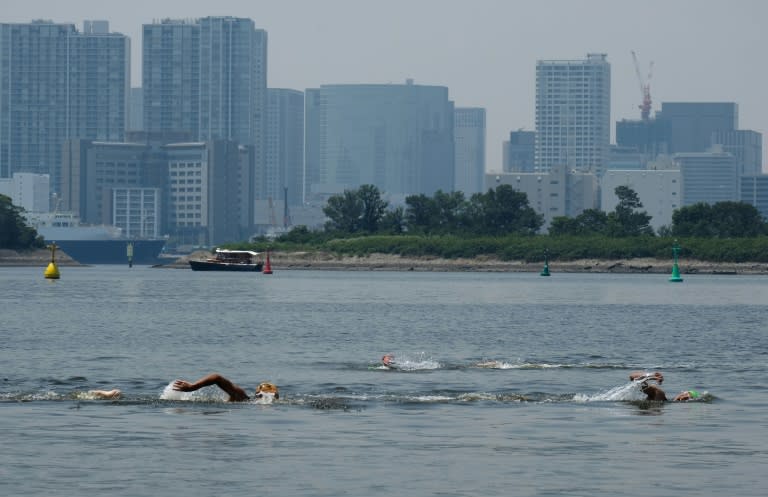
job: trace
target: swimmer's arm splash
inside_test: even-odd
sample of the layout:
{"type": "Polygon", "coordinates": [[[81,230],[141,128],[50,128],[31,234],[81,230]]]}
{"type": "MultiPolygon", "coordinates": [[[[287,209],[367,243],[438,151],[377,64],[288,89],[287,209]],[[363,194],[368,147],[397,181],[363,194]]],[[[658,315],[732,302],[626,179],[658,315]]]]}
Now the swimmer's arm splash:
{"type": "Polygon", "coordinates": [[[649,373],[644,371],[633,371],[629,376],[630,381],[635,381],[644,380],[642,381],[655,380],[658,384],[662,384],[664,379],[662,373],[658,372],[649,373]]]}
{"type": "Polygon", "coordinates": [[[243,389],[232,382],[228,379],[217,373],[212,373],[192,383],[178,379],[174,381],[173,386],[174,390],[186,392],[194,391],[207,386],[216,385],[230,396],[229,401],[240,401],[247,400],[248,396],[243,389]]]}

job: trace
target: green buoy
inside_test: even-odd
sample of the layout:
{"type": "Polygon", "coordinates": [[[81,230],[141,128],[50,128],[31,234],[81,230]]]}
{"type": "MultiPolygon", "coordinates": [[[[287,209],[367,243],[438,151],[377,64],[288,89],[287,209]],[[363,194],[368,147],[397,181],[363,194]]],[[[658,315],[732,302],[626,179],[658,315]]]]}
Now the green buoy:
{"type": "Polygon", "coordinates": [[[541,272],[540,271],[540,276],[550,276],[550,273],[548,263],[548,249],[544,249],[544,266],[541,272]]]}
{"type": "Polygon", "coordinates": [[[680,247],[676,239],[672,248],[674,261],[673,264],[672,273],[669,279],[670,282],[682,282],[683,278],[680,275],[678,263],[678,256],[680,249],[680,247]]]}

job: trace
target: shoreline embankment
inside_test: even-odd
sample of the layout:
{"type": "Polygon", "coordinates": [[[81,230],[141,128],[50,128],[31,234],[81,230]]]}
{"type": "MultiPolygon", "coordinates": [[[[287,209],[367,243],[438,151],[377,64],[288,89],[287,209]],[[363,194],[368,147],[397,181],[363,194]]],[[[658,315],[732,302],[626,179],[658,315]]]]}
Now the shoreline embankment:
{"type": "MultiPolygon", "coordinates": [[[[26,251],[17,251],[6,249],[0,249],[0,267],[14,267],[37,266],[45,267],[51,260],[51,251],[48,249],[41,249],[26,251]]],[[[55,256],[56,264],[60,266],[83,266],[60,250],[57,250],[55,256]]]]}
{"type": "MultiPolygon", "coordinates": [[[[408,271],[501,272],[540,272],[543,268],[542,262],[504,261],[490,257],[480,257],[469,259],[445,259],[433,257],[403,257],[387,254],[372,254],[368,256],[341,256],[320,252],[274,252],[269,256],[272,270],[345,270],[368,271],[408,271]]],[[[551,273],[671,273],[672,260],[640,259],[608,260],[586,259],[570,261],[551,260],[548,265],[551,273]]],[[[718,263],[688,259],[680,259],[679,264],[680,274],[768,275],[768,263],[745,262],[737,263],[718,263]]],[[[45,267],[50,261],[50,252],[46,249],[18,252],[0,249],[0,267],[25,266],[45,267]]],[[[189,269],[189,259],[203,258],[210,253],[204,250],[171,259],[153,266],[158,268],[189,269]]],[[[61,266],[82,266],[62,252],[56,252],[56,262],[61,266]]]]}
{"type": "MultiPolygon", "coordinates": [[[[273,269],[301,270],[305,269],[324,270],[441,271],[503,272],[541,272],[544,262],[504,261],[490,257],[481,257],[469,259],[445,259],[433,257],[404,257],[386,254],[372,254],[364,257],[352,256],[336,256],[332,254],[298,252],[300,253],[275,253],[271,255],[271,264],[273,269]]],[[[570,261],[550,260],[548,264],[549,270],[554,273],[670,273],[672,266],[672,260],[642,259],[610,260],[587,259],[570,261]]],[[[680,273],[686,274],[761,274],[768,275],[768,263],[714,263],[705,261],[679,260],[680,273]]]]}

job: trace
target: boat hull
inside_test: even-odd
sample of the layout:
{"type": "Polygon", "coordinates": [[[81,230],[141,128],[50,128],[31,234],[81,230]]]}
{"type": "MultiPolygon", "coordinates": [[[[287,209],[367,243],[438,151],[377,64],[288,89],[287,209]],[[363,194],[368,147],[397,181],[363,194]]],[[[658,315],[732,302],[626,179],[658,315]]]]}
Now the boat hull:
{"type": "Polygon", "coordinates": [[[190,260],[189,263],[192,270],[199,271],[225,271],[248,272],[261,272],[263,268],[263,263],[250,264],[234,263],[227,263],[215,261],[206,261],[190,260]]]}
{"type": "Polygon", "coordinates": [[[49,240],[58,246],[60,250],[79,263],[88,265],[111,264],[128,264],[128,243],[133,243],[133,252],[132,263],[136,265],[151,265],[159,263],[159,255],[165,244],[165,240],[160,239],[156,240],[49,240]]]}

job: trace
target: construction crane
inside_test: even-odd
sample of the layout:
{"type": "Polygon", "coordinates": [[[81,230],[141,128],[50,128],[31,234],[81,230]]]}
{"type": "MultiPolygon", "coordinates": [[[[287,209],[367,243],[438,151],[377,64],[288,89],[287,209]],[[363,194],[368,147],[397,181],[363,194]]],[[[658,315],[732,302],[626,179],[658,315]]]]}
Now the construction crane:
{"type": "Polygon", "coordinates": [[[643,78],[635,51],[631,51],[635,68],[641,91],[642,99],[642,104],[638,106],[641,111],[641,117],[643,121],[647,121],[649,118],[652,105],[650,90],[650,80],[652,76],[653,61],[650,62],[649,67],[648,74],[646,79],[643,78]]]}

